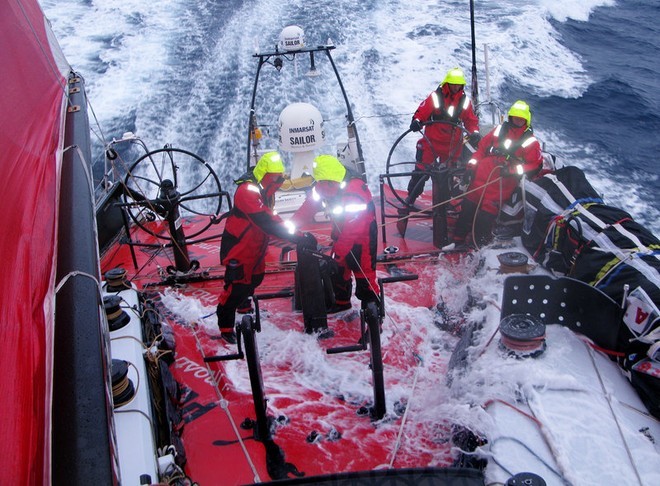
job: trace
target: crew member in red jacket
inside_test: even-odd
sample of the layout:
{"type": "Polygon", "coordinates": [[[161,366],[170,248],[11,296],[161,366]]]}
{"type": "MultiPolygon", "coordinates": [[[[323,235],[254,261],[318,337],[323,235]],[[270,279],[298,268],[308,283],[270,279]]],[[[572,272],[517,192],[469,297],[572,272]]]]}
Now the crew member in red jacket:
{"type": "Polygon", "coordinates": [[[263,282],[265,271],[265,257],[271,235],[316,250],[316,241],[312,234],[297,232],[293,223],[283,221],[273,210],[274,195],[284,181],[284,167],[278,152],[268,152],[262,156],[252,171],[235,181],[238,185],[234,197],[234,204],[228,216],[222,237],[220,255],[221,262],[226,268],[223,291],[220,295],[217,309],[218,323],[223,339],[231,343],[236,343],[234,328],[236,309],[254,294],[255,289],[263,282]]]}
{"type": "Polygon", "coordinates": [[[470,230],[474,228],[473,235],[474,242],[479,245],[487,244],[492,238],[492,228],[500,209],[501,204],[509,200],[523,175],[533,177],[539,174],[543,165],[542,151],[539,143],[534,136],[531,124],[531,112],[528,103],[519,100],[512,105],[508,113],[508,120],[496,127],[482,139],[472,159],[468,161],[467,167],[473,177],[462,203],[461,211],[454,233],[454,243],[461,244],[470,230]]]}
{"type": "Polygon", "coordinates": [[[310,221],[319,209],[324,208],[333,222],[332,241],[332,255],[337,267],[331,272],[336,304],[329,312],[351,309],[352,281],[351,275],[355,276],[356,284],[355,296],[361,301],[361,307],[365,308],[370,301],[378,303],[379,289],[376,278],[377,228],[375,209],[371,193],[366,183],[358,176],[350,173],[336,157],[329,155],[321,155],[314,158],[313,175],[315,182],[312,193],[291,220],[302,223],[310,221]]]}
{"type": "Polygon", "coordinates": [[[469,134],[469,141],[475,148],[480,139],[479,128],[479,121],[475,113],[470,99],[464,91],[466,81],[462,70],[457,67],[449,70],[442,83],[419,106],[414,114],[409,128],[413,131],[421,131],[424,122],[442,121],[448,123],[431,123],[424,126],[424,136],[417,141],[416,166],[408,185],[408,195],[405,202],[411,205],[423,191],[425,182],[430,177],[427,173],[429,167],[438,158],[440,163],[445,163],[454,168],[463,153],[463,140],[461,124],[469,134]]]}

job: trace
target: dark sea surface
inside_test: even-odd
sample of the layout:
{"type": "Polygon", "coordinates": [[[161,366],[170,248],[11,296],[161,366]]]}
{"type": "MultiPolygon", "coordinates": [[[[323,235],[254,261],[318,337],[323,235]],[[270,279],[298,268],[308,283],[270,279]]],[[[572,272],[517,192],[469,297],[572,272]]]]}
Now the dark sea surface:
{"type": "MultiPolygon", "coordinates": [[[[660,204],[660,32],[658,25],[660,18],[660,2],[633,0],[617,1],[616,6],[595,8],[588,22],[567,21],[553,23],[566,46],[581,57],[585,69],[593,81],[578,99],[540,98],[536,100],[539,122],[553,130],[565,129],[568,138],[578,145],[592,146],[598,155],[588,167],[593,173],[602,170],[602,177],[621,185],[624,196],[620,201],[626,204],[625,192],[634,190],[641,206],[648,206],[649,218],[648,223],[653,224],[656,235],[660,227],[657,216],[660,204]],[[602,157],[603,165],[599,166],[602,157]]],[[[645,217],[643,208],[640,218],[645,217]]]]}
{"type": "MultiPolygon", "coordinates": [[[[86,80],[90,102],[100,127],[95,130],[98,160],[102,160],[102,144],[131,130],[141,136],[153,150],[167,143],[199,154],[213,165],[226,186],[244,169],[249,105],[256,63],[252,56],[258,44],[260,49],[273,48],[283,27],[293,24],[303,27],[309,44],[332,42],[337,46],[334,56],[353,106],[373,189],[393,141],[406,129],[415,107],[442,79],[449,68],[462,66],[469,78],[471,63],[469,1],[336,0],[332,2],[257,0],[252,1],[172,0],[145,2],[134,0],[44,0],[40,1],[70,63],[86,80]]],[[[561,162],[584,168],[592,185],[604,195],[607,203],[626,209],[639,221],[660,235],[660,166],[660,28],[655,25],[660,18],[660,2],[635,0],[574,0],[481,1],[475,1],[478,74],[481,100],[491,98],[505,110],[517,99],[525,99],[532,105],[536,135],[561,162]]],[[[259,106],[260,122],[274,126],[280,110],[290,101],[310,101],[320,109],[328,126],[328,152],[342,137],[338,99],[324,84],[324,77],[310,78],[301,90],[289,88],[290,70],[263,76],[277,88],[259,106]],[[265,115],[268,108],[276,114],[272,120],[265,115]]]]}

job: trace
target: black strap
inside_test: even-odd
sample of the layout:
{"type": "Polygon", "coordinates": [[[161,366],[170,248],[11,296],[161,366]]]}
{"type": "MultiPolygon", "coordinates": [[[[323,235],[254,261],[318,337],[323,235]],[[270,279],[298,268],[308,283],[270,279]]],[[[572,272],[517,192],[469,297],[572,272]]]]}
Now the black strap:
{"type": "Polygon", "coordinates": [[[440,105],[438,109],[434,112],[430,118],[433,121],[453,121],[457,120],[460,116],[463,110],[464,104],[467,95],[463,92],[459,100],[456,111],[452,117],[447,112],[444,96],[442,92],[442,88],[438,87],[436,90],[436,93],[440,101],[440,105]]]}
{"type": "Polygon", "coordinates": [[[530,138],[534,135],[531,126],[527,128],[521,137],[510,145],[507,149],[504,143],[511,127],[508,122],[504,122],[500,130],[497,140],[497,148],[494,144],[489,148],[489,153],[506,157],[508,159],[513,156],[520,147],[530,138]]]}

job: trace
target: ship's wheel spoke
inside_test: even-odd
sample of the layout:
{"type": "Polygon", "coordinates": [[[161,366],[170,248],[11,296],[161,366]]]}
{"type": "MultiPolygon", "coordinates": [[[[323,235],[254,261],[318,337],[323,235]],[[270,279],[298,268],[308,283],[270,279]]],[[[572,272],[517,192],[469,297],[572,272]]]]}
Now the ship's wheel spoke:
{"type": "Polygon", "coordinates": [[[207,184],[208,179],[212,176],[210,171],[200,182],[189,190],[185,192],[181,192],[180,194],[182,198],[185,198],[191,195],[198,195],[201,188],[206,187],[205,184],[207,184]]]}
{"type": "MultiPolygon", "coordinates": [[[[435,161],[434,166],[441,166],[446,163],[434,150],[429,140],[424,132],[417,133],[407,130],[399,136],[392,146],[388,155],[386,166],[386,173],[389,177],[386,178],[386,183],[390,190],[386,197],[387,203],[394,206],[405,207],[410,206],[405,200],[407,193],[407,187],[410,180],[410,175],[403,174],[409,174],[415,170],[416,164],[416,146],[411,146],[411,140],[416,140],[420,137],[425,140],[430,148],[435,161]],[[412,133],[417,136],[405,138],[412,133]]],[[[442,124],[454,127],[458,130],[462,128],[454,123],[440,120],[424,124],[426,125],[442,124]]],[[[455,152],[462,149],[463,145],[460,144],[450,152],[450,157],[453,157],[455,152]]],[[[418,184],[425,184],[426,179],[421,179],[418,184]]]]}
{"type": "Polygon", "coordinates": [[[182,220],[195,216],[207,216],[207,221],[203,224],[195,227],[195,231],[186,231],[186,239],[192,239],[204,232],[215,221],[221,210],[222,200],[222,188],[217,175],[207,162],[191,152],[167,146],[161,149],[150,152],[139,158],[130,168],[124,180],[125,188],[124,201],[127,205],[130,218],[143,230],[152,235],[164,239],[169,239],[169,234],[162,229],[167,227],[166,223],[173,201],[171,197],[165,197],[163,189],[171,182],[176,195],[174,203],[182,220]],[[153,222],[162,221],[162,225],[153,222]]]}

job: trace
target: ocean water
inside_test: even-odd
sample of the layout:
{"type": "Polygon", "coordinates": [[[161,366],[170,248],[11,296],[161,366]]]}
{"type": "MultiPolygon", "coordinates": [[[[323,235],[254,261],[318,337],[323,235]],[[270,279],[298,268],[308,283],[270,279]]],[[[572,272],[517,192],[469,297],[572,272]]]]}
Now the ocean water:
{"type": "MultiPolygon", "coordinates": [[[[176,0],[145,2],[138,0],[44,0],[40,1],[71,65],[85,78],[90,101],[98,126],[95,130],[95,159],[102,163],[102,145],[130,130],[141,136],[153,150],[167,143],[199,154],[213,166],[226,186],[244,170],[249,105],[256,68],[255,49],[273,48],[283,27],[293,24],[303,27],[308,44],[322,44],[330,39],[337,47],[333,54],[356,116],[371,186],[376,190],[377,174],[384,171],[389,147],[406,128],[419,102],[441,81],[448,68],[462,66],[469,78],[471,64],[469,1],[336,0],[332,2],[261,0],[250,1],[176,0]]],[[[491,99],[505,110],[517,99],[525,99],[532,105],[534,130],[548,151],[557,155],[562,163],[580,166],[607,203],[628,210],[636,220],[660,234],[660,170],[657,160],[660,149],[660,31],[655,22],[660,16],[660,3],[641,0],[502,0],[494,2],[476,0],[475,5],[477,57],[480,100],[491,99]]],[[[324,88],[322,77],[309,79],[304,92],[288,89],[285,69],[263,108],[278,110],[288,102],[312,99],[328,123],[328,152],[341,135],[333,132],[333,122],[341,121],[336,106],[341,100],[324,88]]]]}

